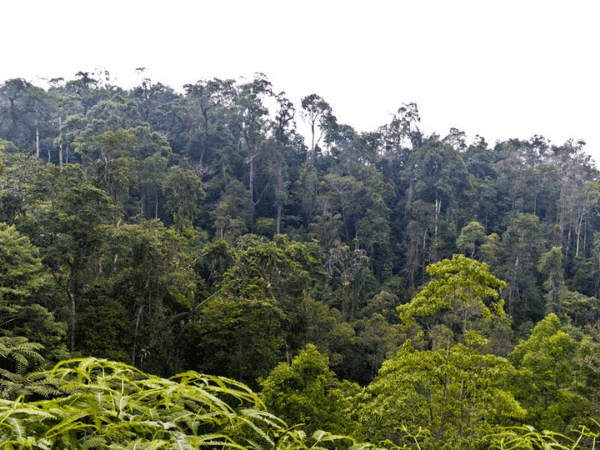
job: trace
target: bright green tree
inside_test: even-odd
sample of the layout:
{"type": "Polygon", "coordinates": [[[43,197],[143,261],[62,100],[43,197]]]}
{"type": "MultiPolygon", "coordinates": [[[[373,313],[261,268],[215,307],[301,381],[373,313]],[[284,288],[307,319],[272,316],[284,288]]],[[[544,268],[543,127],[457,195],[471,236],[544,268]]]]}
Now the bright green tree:
{"type": "MultiPolygon", "coordinates": [[[[12,342],[18,339],[37,343],[37,348],[43,357],[50,362],[54,363],[68,356],[65,343],[66,327],[64,323],[57,322],[53,313],[49,312],[45,307],[37,303],[51,291],[50,284],[44,276],[42,263],[39,250],[32,245],[28,237],[18,232],[15,227],[0,223],[0,328],[2,336],[12,342]]],[[[23,371],[17,371],[21,376],[23,371]]]]}
{"type": "Polygon", "coordinates": [[[394,358],[384,363],[376,379],[366,390],[367,397],[358,410],[361,437],[389,446],[409,444],[413,435],[422,432],[422,438],[419,444],[421,449],[448,448],[474,448],[483,443],[486,436],[507,420],[523,418],[525,412],[508,390],[505,379],[514,370],[506,359],[480,353],[473,347],[460,344],[437,350],[417,351],[408,340],[394,358]]]}
{"type": "Polygon", "coordinates": [[[569,431],[569,426],[582,424],[582,417],[588,406],[589,401],[577,393],[577,383],[574,360],[577,349],[577,343],[566,331],[555,314],[549,314],[533,328],[530,338],[518,344],[508,357],[517,369],[515,376],[510,380],[512,393],[528,411],[524,422],[537,428],[562,432],[569,431]]]}
{"type": "Polygon", "coordinates": [[[577,382],[574,359],[578,346],[574,339],[567,333],[555,314],[549,314],[533,328],[530,338],[520,342],[510,354],[509,359],[518,370],[510,380],[511,391],[527,411],[524,422],[537,428],[563,432],[569,431],[569,427],[581,424],[590,402],[576,392],[577,382]]]}
{"type": "Polygon", "coordinates": [[[451,260],[443,260],[427,267],[427,273],[433,277],[409,303],[398,307],[402,321],[407,325],[412,324],[418,318],[428,335],[429,339],[433,339],[434,335],[433,331],[435,326],[440,323],[449,328],[451,334],[466,337],[467,333],[474,330],[484,331],[495,316],[496,319],[504,317],[503,302],[500,298],[498,290],[506,287],[506,283],[491,274],[488,265],[462,255],[454,255],[451,260]]]}
{"type": "Polygon", "coordinates": [[[407,304],[399,306],[400,317],[406,326],[414,326],[418,320],[430,342],[430,350],[416,350],[410,339],[404,343],[394,358],[384,362],[376,379],[367,389],[368,399],[359,411],[362,436],[380,442],[388,440],[390,445],[403,445],[413,435],[424,430],[422,448],[438,448],[442,446],[471,448],[484,440],[484,436],[507,419],[523,417],[524,411],[506,388],[506,377],[515,370],[506,359],[484,352],[489,343],[481,333],[492,318],[504,315],[498,292],[506,284],[489,273],[487,265],[461,255],[455,255],[451,260],[443,260],[426,268],[433,279],[407,304]],[[454,335],[460,336],[461,343],[455,343],[454,335]]]}
{"type": "Polygon", "coordinates": [[[320,429],[326,429],[339,434],[346,433],[354,427],[351,417],[353,405],[349,394],[357,392],[360,388],[347,382],[340,382],[335,375],[329,368],[329,360],[327,356],[320,353],[314,345],[309,344],[292,360],[291,364],[281,363],[271,371],[267,377],[260,381],[262,389],[260,396],[263,400],[268,410],[289,423],[305,424],[304,428],[309,435],[320,429]]]}

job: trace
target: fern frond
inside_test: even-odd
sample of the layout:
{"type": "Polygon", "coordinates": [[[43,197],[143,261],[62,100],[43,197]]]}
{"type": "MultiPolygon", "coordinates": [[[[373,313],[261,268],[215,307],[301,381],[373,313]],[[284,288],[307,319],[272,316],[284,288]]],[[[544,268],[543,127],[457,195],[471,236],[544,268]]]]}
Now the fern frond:
{"type": "Polygon", "coordinates": [[[105,437],[101,436],[91,436],[93,437],[85,438],[83,441],[81,447],[83,449],[100,448],[104,448],[106,444],[106,440],[105,437]]]}

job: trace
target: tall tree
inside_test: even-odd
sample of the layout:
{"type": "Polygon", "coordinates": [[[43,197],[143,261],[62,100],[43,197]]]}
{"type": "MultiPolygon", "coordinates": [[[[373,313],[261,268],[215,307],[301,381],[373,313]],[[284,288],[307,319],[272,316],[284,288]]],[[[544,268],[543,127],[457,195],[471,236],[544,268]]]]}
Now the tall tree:
{"type": "Polygon", "coordinates": [[[542,228],[538,217],[530,214],[521,214],[515,218],[503,234],[499,247],[499,257],[495,272],[508,282],[508,288],[503,291],[503,297],[507,303],[507,310],[517,325],[528,320],[539,320],[543,315],[544,308],[542,303],[542,295],[537,282],[537,267],[539,259],[545,248],[545,241],[542,228]]]}
{"type": "Polygon", "coordinates": [[[316,94],[312,94],[305,97],[301,101],[301,106],[303,110],[302,115],[304,119],[310,127],[311,133],[311,145],[309,151],[307,154],[307,160],[313,157],[316,148],[323,137],[326,128],[332,117],[332,107],[323,98],[316,94]]]}
{"type": "Polygon", "coordinates": [[[166,207],[172,216],[176,229],[180,231],[185,228],[192,226],[200,211],[201,207],[200,202],[204,199],[206,195],[201,181],[195,173],[189,170],[185,170],[178,166],[173,166],[169,171],[162,188],[166,201],[166,207]]]}
{"type": "Polygon", "coordinates": [[[137,174],[135,168],[136,163],[135,152],[137,145],[137,136],[121,128],[116,131],[107,131],[99,135],[93,136],[89,139],[81,139],[76,150],[86,157],[90,162],[89,170],[91,174],[91,178],[98,186],[103,188],[115,205],[122,204],[126,200],[126,196],[131,191],[133,182],[137,174]]]}
{"type": "Polygon", "coordinates": [[[538,264],[538,269],[540,273],[547,277],[544,283],[544,287],[546,291],[546,313],[560,315],[561,313],[561,301],[562,293],[565,288],[564,283],[564,275],[562,259],[562,252],[560,248],[555,246],[549,251],[541,255],[538,264]]]}
{"type": "Polygon", "coordinates": [[[265,103],[266,99],[272,96],[272,86],[264,74],[257,74],[253,81],[240,86],[237,102],[239,109],[239,124],[244,142],[246,146],[248,157],[246,162],[249,166],[249,189],[252,202],[251,217],[254,222],[254,207],[261,199],[255,200],[255,172],[256,158],[260,155],[262,143],[265,137],[265,128],[267,125],[267,116],[269,112],[265,103]]]}
{"type": "MultiPolygon", "coordinates": [[[[198,165],[198,171],[203,172],[207,170],[205,163],[205,155],[209,145],[209,136],[212,117],[216,109],[231,106],[235,95],[235,88],[233,80],[221,80],[216,78],[212,80],[200,80],[193,84],[189,84],[185,85],[188,120],[189,124],[186,125],[187,144],[189,148],[199,140],[199,156],[197,151],[193,152],[194,156],[190,158],[192,163],[198,165]]],[[[191,149],[187,151],[189,155],[191,149]]]]}
{"type": "Polygon", "coordinates": [[[20,218],[17,225],[40,249],[43,264],[49,269],[56,287],[62,294],[69,325],[69,347],[72,352],[76,349],[76,330],[78,318],[78,308],[85,285],[95,278],[98,272],[97,252],[103,241],[102,225],[114,218],[114,208],[106,193],[87,182],[80,167],[71,165],[56,166],[47,165],[28,190],[27,214],[20,218]]]}
{"type": "Polygon", "coordinates": [[[284,93],[280,93],[277,97],[278,109],[273,126],[274,143],[273,148],[273,160],[272,169],[275,174],[276,179],[275,198],[275,205],[277,209],[276,216],[276,234],[282,233],[282,223],[283,209],[288,200],[288,186],[289,182],[286,176],[286,168],[289,157],[289,149],[294,141],[295,127],[294,117],[296,112],[292,102],[284,96],[284,93]]]}

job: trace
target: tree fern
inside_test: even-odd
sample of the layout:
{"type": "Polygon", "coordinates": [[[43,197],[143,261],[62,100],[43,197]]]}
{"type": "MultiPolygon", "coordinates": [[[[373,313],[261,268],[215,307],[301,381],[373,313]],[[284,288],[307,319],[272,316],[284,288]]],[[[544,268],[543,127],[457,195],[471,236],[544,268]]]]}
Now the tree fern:
{"type": "Polygon", "coordinates": [[[32,393],[31,391],[25,388],[26,380],[26,374],[40,369],[44,361],[42,356],[36,352],[44,347],[41,344],[28,341],[26,337],[16,337],[2,336],[0,339],[0,398],[15,398],[21,395],[32,393]]]}

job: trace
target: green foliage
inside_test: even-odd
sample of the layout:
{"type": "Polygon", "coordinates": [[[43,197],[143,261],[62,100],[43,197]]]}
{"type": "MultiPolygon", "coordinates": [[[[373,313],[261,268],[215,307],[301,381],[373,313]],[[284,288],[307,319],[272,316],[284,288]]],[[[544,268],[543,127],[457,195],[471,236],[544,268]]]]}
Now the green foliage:
{"type": "Polygon", "coordinates": [[[42,305],[35,303],[26,303],[20,302],[0,305],[0,325],[1,333],[6,336],[12,338],[25,338],[32,342],[38,343],[42,345],[39,352],[49,364],[54,364],[61,360],[70,357],[66,347],[66,337],[67,327],[65,323],[57,321],[54,314],[42,305]]]}
{"type": "Polygon", "coordinates": [[[273,299],[259,297],[251,298],[245,297],[239,298],[217,295],[203,304],[199,314],[200,324],[195,326],[197,337],[186,344],[193,347],[186,350],[190,355],[188,362],[191,367],[212,374],[228,374],[247,383],[253,383],[259,376],[266,376],[282,357],[285,346],[285,330],[287,322],[285,314],[273,299]]]}
{"type": "Polygon", "coordinates": [[[173,217],[176,230],[181,230],[192,225],[200,211],[200,202],[206,197],[201,180],[193,171],[185,170],[178,166],[170,167],[162,188],[163,194],[166,200],[166,208],[173,217]]]}
{"type": "Polygon", "coordinates": [[[425,430],[421,438],[421,448],[473,448],[482,443],[486,435],[492,432],[500,424],[508,419],[522,419],[526,413],[505,386],[506,377],[514,370],[506,359],[478,353],[479,352],[460,343],[444,349],[425,351],[416,351],[408,340],[394,358],[384,363],[376,379],[366,390],[367,396],[359,407],[360,435],[365,439],[381,443],[387,440],[395,446],[409,443],[415,430],[425,430]]]}
{"type": "Polygon", "coordinates": [[[2,336],[0,339],[0,399],[15,399],[20,396],[33,393],[26,388],[27,380],[26,375],[41,369],[44,359],[37,351],[44,348],[40,343],[30,342],[24,337],[12,337],[2,336]]]}
{"type": "Polygon", "coordinates": [[[475,258],[478,245],[484,244],[486,240],[485,237],[485,229],[481,223],[474,221],[463,227],[459,236],[456,242],[457,248],[463,252],[468,254],[469,258],[475,258]]]}
{"type": "Polygon", "coordinates": [[[19,228],[30,237],[33,243],[39,247],[44,266],[49,270],[56,292],[54,302],[62,306],[56,311],[63,313],[56,318],[69,322],[70,350],[74,350],[76,346],[77,317],[82,292],[98,268],[97,253],[104,240],[104,224],[112,218],[115,210],[106,194],[86,181],[81,167],[73,165],[63,165],[62,167],[46,166],[32,185],[28,187],[27,195],[28,199],[27,212],[18,222],[19,228]]]}
{"type": "Polygon", "coordinates": [[[28,237],[20,234],[15,227],[0,222],[0,306],[9,301],[21,300],[29,296],[43,285],[44,281],[41,275],[42,265],[38,249],[33,246],[28,237]]]}
{"type": "MultiPolygon", "coordinates": [[[[102,272],[96,282],[85,291],[85,313],[81,314],[80,340],[82,350],[87,354],[130,362],[152,373],[171,373],[182,368],[178,354],[173,349],[177,335],[189,320],[194,308],[196,284],[196,276],[191,266],[194,255],[188,250],[192,245],[185,237],[171,228],[166,228],[159,220],[148,220],[138,224],[128,224],[105,228],[105,242],[100,251],[102,272]]],[[[190,239],[194,239],[193,232],[190,239]]]]}
{"type": "Polygon", "coordinates": [[[561,433],[545,430],[541,432],[530,426],[523,426],[519,427],[507,427],[500,432],[489,436],[490,444],[490,448],[502,450],[517,449],[532,449],[530,450],[544,449],[571,450],[589,448],[594,449],[600,437],[600,433],[584,426],[580,428],[574,438],[572,438],[561,433]]]}
{"type": "Polygon", "coordinates": [[[444,313],[443,322],[452,328],[453,332],[466,335],[468,331],[481,328],[481,319],[488,321],[494,316],[499,317],[504,316],[503,303],[499,298],[498,289],[506,288],[506,284],[488,272],[489,265],[461,255],[454,255],[452,260],[444,260],[428,267],[426,272],[434,278],[407,304],[398,307],[402,321],[407,325],[413,324],[416,317],[423,317],[429,327],[436,323],[435,316],[444,313]]]}
{"type": "Polygon", "coordinates": [[[319,429],[323,428],[336,433],[344,433],[353,428],[353,423],[350,416],[353,406],[349,394],[357,391],[359,387],[340,382],[335,375],[329,368],[329,359],[318,351],[314,345],[309,344],[292,360],[291,364],[281,363],[270,372],[269,376],[260,382],[262,389],[260,396],[269,410],[276,415],[289,423],[305,424],[304,428],[308,434],[312,434],[319,429]]]}
{"type": "Polygon", "coordinates": [[[536,325],[527,341],[521,341],[509,355],[509,360],[513,363],[517,370],[510,382],[511,390],[515,396],[527,410],[526,422],[540,429],[546,429],[564,432],[571,426],[580,423],[589,406],[589,401],[578,394],[575,367],[573,359],[577,350],[577,343],[566,333],[557,316],[551,313],[536,325]]]}
{"type": "Polygon", "coordinates": [[[536,283],[538,274],[537,270],[539,259],[544,250],[545,242],[543,234],[543,230],[538,217],[531,214],[521,214],[514,219],[503,235],[499,248],[500,257],[497,263],[496,273],[508,282],[508,286],[502,293],[507,305],[507,311],[513,318],[518,325],[527,318],[538,320],[542,317],[543,305],[541,291],[536,283]]]}
{"type": "Polygon", "coordinates": [[[538,271],[548,277],[543,287],[547,290],[546,299],[546,312],[560,315],[562,307],[561,302],[562,292],[565,288],[564,284],[563,263],[562,250],[558,247],[553,247],[550,251],[541,255],[538,265],[538,271]]]}
{"type": "MultiPolygon", "coordinates": [[[[50,364],[68,357],[65,332],[70,350],[132,363],[148,373],[168,375],[191,368],[255,383],[278,365],[291,359],[310,343],[327,356],[337,375],[367,384],[408,338],[415,351],[401,350],[402,357],[419,375],[418,358],[446,376],[440,383],[423,369],[422,383],[401,384],[400,395],[390,388],[388,397],[406,400],[414,422],[391,425],[377,438],[397,446],[484,446],[481,434],[501,423],[520,424],[520,418],[479,414],[492,385],[504,393],[507,382],[527,411],[526,421],[574,436],[568,427],[600,415],[598,346],[600,341],[600,233],[598,172],[576,140],[555,146],[541,136],[497,142],[492,149],[481,136],[468,143],[463,132],[453,129],[444,137],[423,134],[418,128],[419,114],[416,104],[403,105],[388,125],[361,133],[338,121],[328,103],[315,93],[302,99],[302,113],[311,131],[306,143],[295,125],[295,106],[260,73],[252,81],[203,80],[187,85],[182,93],[143,77],[141,85],[129,91],[107,83],[109,74],[80,72],[71,80],[51,80],[46,90],[19,78],[0,83],[0,251],[0,337],[15,344],[24,339],[44,345],[35,351],[50,364]],[[497,363],[494,376],[486,352],[510,357],[517,369],[497,363]],[[469,411],[484,424],[439,425],[458,422],[456,410],[469,411]],[[553,312],[565,323],[560,330],[542,318],[553,312]],[[479,375],[494,382],[479,381],[470,363],[483,367],[479,375]],[[526,338],[533,335],[514,349],[514,336],[526,338]],[[541,337],[538,325],[552,330],[541,337]]],[[[5,368],[17,378],[11,396],[26,392],[25,375],[12,366],[5,368]]],[[[563,442],[516,440],[501,445],[568,445],[563,442]]],[[[317,447],[350,446],[319,433],[317,447]]],[[[113,447],[171,446],[157,438],[156,443],[112,443],[113,447]]],[[[357,412],[369,398],[369,393],[354,399],[357,412]]],[[[90,437],[87,447],[104,446],[100,438],[90,437]]],[[[380,433],[374,421],[369,432],[380,433]]]]}
{"type": "Polygon", "coordinates": [[[23,398],[13,401],[0,400],[0,445],[4,448],[22,449],[29,448],[109,448],[114,449],[137,448],[242,448],[288,449],[322,448],[329,443],[342,442],[353,443],[352,439],[323,432],[318,432],[309,437],[267,411],[259,397],[244,385],[233,380],[187,372],[168,379],[151,376],[125,364],[93,359],[75,359],[60,363],[53,369],[37,376],[41,379],[37,388],[40,393],[51,394],[53,399],[26,403],[23,398]]]}
{"type": "Polygon", "coordinates": [[[120,203],[124,200],[123,195],[129,192],[135,176],[135,151],[137,144],[137,136],[123,129],[119,129],[115,131],[107,131],[87,139],[82,139],[77,145],[77,150],[90,160],[89,171],[92,179],[96,185],[103,188],[114,204],[120,203]]]}

